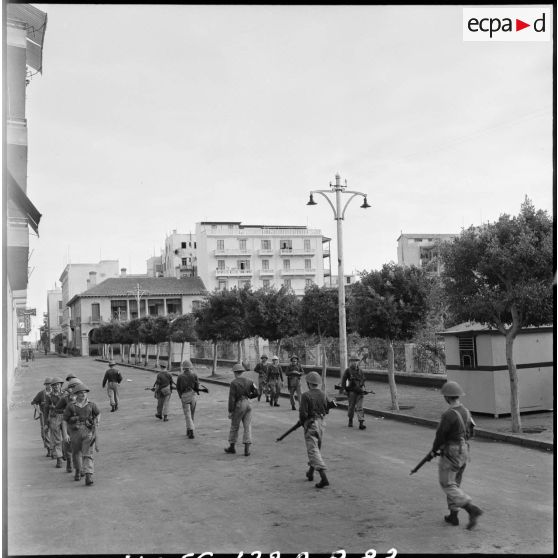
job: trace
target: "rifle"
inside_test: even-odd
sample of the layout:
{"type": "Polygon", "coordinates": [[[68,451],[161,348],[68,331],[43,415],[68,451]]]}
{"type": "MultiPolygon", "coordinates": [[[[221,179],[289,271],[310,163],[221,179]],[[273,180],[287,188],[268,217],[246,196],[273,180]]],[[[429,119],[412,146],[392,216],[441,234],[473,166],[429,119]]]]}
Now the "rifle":
{"type": "Polygon", "coordinates": [[[209,393],[209,389],[205,386],[200,384],[199,387],[199,391],[206,393],[209,393]]]}
{"type": "Polygon", "coordinates": [[[93,430],[93,436],[92,443],[94,443],[96,452],[99,452],[98,439],[97,425],[96,424],[93,430]]]}
{"type": "Polygon", "coordinates": [[[430,452],[411,470],[410,475],[411,475],[417,472],[425,463],[429,462],[436,456],[440,455],[440,453],[438,452],[430,452]]]}
{"type": "MultiPolygon", "coordinates": [[[[350,390],[346,390],[348,389],[342,387],[341,385],[337,384],[338,385],[334,385],[334,387],[336,390],[343,391],[344,389],[348,392],[350,390]]],[[[364,395],[369,394],[375,394],[375,392],[374,391],[370,389],[371,390],[362,390],[362,394],[364,395]]]]}
{"type": "Polygon", "coordinates": [[[297,423],[288,430],[278,438],[277,437],[276,442],[282,441],[283,439],[291,433],[299,428],[304,424],[299,420],[297,423]]]}

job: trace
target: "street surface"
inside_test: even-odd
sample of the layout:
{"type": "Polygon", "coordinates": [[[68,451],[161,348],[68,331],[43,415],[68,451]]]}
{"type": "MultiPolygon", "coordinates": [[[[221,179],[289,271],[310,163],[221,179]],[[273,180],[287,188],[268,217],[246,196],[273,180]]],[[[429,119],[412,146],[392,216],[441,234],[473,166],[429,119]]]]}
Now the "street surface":
{"type": "MultiPolygon", "coordinates": [[[[554,505],[553,456],[545,452],[502,443],[472,440],[472,460],[465,473],[463,486],[485,513],[474,530],[466,531],[467,513],[460,512],[461,525],[453,528],[442,520],[447,512],[444,495],[438,485],[436,460],[427,464],[412,477],[408,472],[431,449],[434,429],[366,416],[367,430],[347,429],[346,410],[331,410],[322,450],[331,486],[321,490],[306,480],[307,458],[301,429],[276,444],[275,439],[299,419],[283,397],[277,409],[254,399],[252,456],[244,457],[242,443],[236,456],[225,454],[230,422],[227,416],[228,388],[206,382],[210,394],[200,394],[196,411],[196,439],[187,440],[181,404],[173,391],[168,423],[154,418],[156,402],[150,390],[155,378],[154,372],[119,366],[122,376],[120,409],[113,414],[101,384],[107,366],[90,358],[37,357],[17,378],[7,414],[8,548],[9,555],[41,554],[166,553],[208,552],[219,553],[255,552],[328,553],[340,549],[361,555],[370,548],[385,554],[393,547],[400,553],[553,553],[554,505]],[[41,388],[45,376],[65,376],[72,371],[92,389],[88,397],[101,406],[100,452],[95,454],[95,485],[87,487],[46,458],[30,401],[41,388]]],[[[201,384],[208,371],[200,371],[201,384]]]]}

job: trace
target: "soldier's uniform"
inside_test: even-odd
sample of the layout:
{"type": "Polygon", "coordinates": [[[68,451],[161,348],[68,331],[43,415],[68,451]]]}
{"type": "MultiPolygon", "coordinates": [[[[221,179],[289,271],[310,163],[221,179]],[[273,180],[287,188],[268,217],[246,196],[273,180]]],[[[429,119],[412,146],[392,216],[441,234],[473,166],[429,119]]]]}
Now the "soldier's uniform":
{"type": "Polygon", "coordinates": [[[105,373],[102,383],[102,388],[106,386],[112,413],[118,409],[119,397],[119,392],[118,387],[122,380],[122,374],[115,368],[116,362],[112,360],[109,363],[109,369],[105,373]]]}
{"type": "Polygon", "coordinates": [[[232,367],[235,374],[235,378],[230,384],[228,404],[228,411],[231,422],[229,437],[229,447],[224,449],[226,453],[236,453],[235,447],[241,422],[243,426],[243,442],[245,446],[244,456],[250,455],[250,444],[252,443],[251,430],[251,412],[250,397],[252,389],[256,389],[252,381],[240,376],[244,372],[244,368],[241,364],[237,364],[232,367]]]}
{"type": "Polygon", "coordinates": [[[466,529],[471,529],[477,524],[477,518],[484,512],[473,504],[470,497],[461,488],[462,477],[469,458],[469,439],[473,434],[475,424],[468,409],[459,401],[459,397],[465,394],[457,382],[450,381],[443,385],[441,391],[450,406],[442,415],[431,451],[431,457],[441,450],[438,466],[439,472],[439,483],[446,496],[450,514],[443,519],[454,526],[460,524],[457,515],[460,508],[464,508],[469,514],[469,522],[466,529]]]}
{"type": "Polygon", "coordinates": [[[62,447],[62,433],[61,429],[62,419],[62,411],[56,409],[58,403],[62,397],[61,387],[63,383],[62,379],[54,376],[51,381],[51,392],[46,398],[45,406],[46,414],[46,418],[50,435],[49,440],[49,445],[51,452],[51,457],[56,459],[56,468],[62,468],[62,460],[63,456],[62,447]]]}
{"type": "Polygon", "coordinates": [[[349,427],[353,427],[353,418],[356,410],[358,422],[359,420],[359,429],[365,429],[363,404],[365,380],[363,371],[358,366],[359,358],[355,355],[351,355],[350,359],[350,367],[346,369],[342,377],[341,386],[347,393],[348,397],[348,409],[349,427]]]}
{"type": "Polygon", "coordinates": [[[168,409],[172,390],[173,382],[172,375],[168,372],[163,370],[157,374],[155,385],[155,396],[157,399],[157,410],[155,416],[168,422],[168,409]]]}
{"type": "Polygon", "coordinates": [[[76,400],[67,404],[63,414],[63,430],[65,439],[70,440],[72,452],[72,459],[75,470],[74,480],[79,481],[84,474],[86,486],[93,484],[94,463],[92,445],[95,441],[95,435],[99,420],[100,414],[99,408],[94,402],[88,401],[86,394],[90,390],[83,384],[77,384],[74,389],[76,400]],[[83,399],[79,397],[80,392],[84,394],[83,399]]]}
{"type": "Polygon", "coordinates": [[[314,471],[318,471],[322,480],[315,485],[318,489],[330,485],[325,472],[327,468],[322,458],[321,451],[325,424],[324,417],[329,411],[330,403],[326,395],[318,386],[321,380],[320,375],[316,372],[311,372],[305,377],[310,389],[302,394],[299,411],[299,419],[304,428],[304,437],[307,451],[309,468],[306,474],[308,480],[312,481],[314,471]]]}
{"type": "Polygon", "coordinates": [[[263,393],[266,397],[266,402],[269,402],[268,377],[268,371],[267,356],[262,354],[261,358],[261,362],[257,364],[254,368],[254,372],[258,375],[258,400],[259,402],[263,393]]]}
{"type": "Polygon", "coordinates": [[[50,442],[50,435],[49,430],[44,427],[47,426],[46,415],[46,399],[51,390],[50,386],[51,378],[46,378],[44,382],[44,389],[38,392],[31,402],[31,403],[37,410],[39,414],[39,420],[41,432],[41,437],[44,446],[47,450],[47,457],[51,457],[50,442]]]}
{"type": "Polygon", "coordinates": [[[270,394],[270,406],[280,406],[278,402],[279,397],[283,381],[283,376],[282,369],[279,363],[278,357],[274,356],[272,359],[272,364],[268,366],[267,375],[268,379],[268,383],[270,394]]]}
{"type": "Polygon", "coordinates": [[[193,439],[195,436],[194,415],[197,402],[197,395],[199,395],[199,382],[197,374],[191,370],[193,367],[191,361],[183,361],[183,373],[178,376],[176,383],[176,389],[181,400],[186,423],[186,433],[188,438],[193,439]]]}
{"type": "MultiPolygon", "coordinates": [[[[75,397],[73,390],[75,386],[82,383],[81,380],[78,379],[72,374],[66,378],[67,384],[62,393],[62,396],[58,402],[55,409],[57,414],[62,414],[62,419],[63,421],[63,412],[69,403],[75,401],[75,397]]],[[[62,420],[60,426],[62,439],[62,450],[63,458],[66,462],[66,472],[71,473],[72,471],[72,458],[71,443],[63,439],[62,420]]]]}
{"type": "Polygon", "coordinates": [[[301,398],[301,379],[304,372],[300,364],[296,355],[293,355],[290,360],[291,362],[286,372],[288,386],[292,410],[296,410],[295,403],[295,398],[300,404],[301,398]]]}

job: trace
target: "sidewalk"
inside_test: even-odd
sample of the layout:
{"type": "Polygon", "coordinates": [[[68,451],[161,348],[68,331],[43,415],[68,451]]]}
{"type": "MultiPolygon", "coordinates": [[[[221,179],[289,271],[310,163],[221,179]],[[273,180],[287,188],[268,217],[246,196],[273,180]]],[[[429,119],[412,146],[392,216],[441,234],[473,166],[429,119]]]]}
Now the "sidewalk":
{"type": "MultiPolygon", "coordinates": [[[[397,385],[399,412],[391,410],[391,397],[388,384],[384,382],[367,380],[366,385],[367,389],[371,389],[376,393],[365,396],[364,405],[364,413],[381,418],[396,420],[435,428],[447,406],[438,388],[409,385],[397,385]]],[[[511,417],[507,416],[496,418],[489,415],[475,413],[473,417],[476,423],[476,437],[515,444],[550,452],[554,452],[554,412],[533,412],[521,414],[522,434],[513,434],[511,428],[511,417]]],[[[211,376],[211,367],[196,364],[195,369],[201,382],[229,385],[234,376],[230,368],[218,366],[215,376],[211,376]]],[[[330,396],[339,399],[338,409],[347,409],[344,398],[332,387],[340,382],[336,379],[327,377],[327,391],[330,396]]],[[[247,371],[244,376],[256,381],[257,375],[252,371],[247,371]]],[[[285,386],[280,397],[289,399],[285,386]]],[[[118,362],[118,366],[128,366],[118,362]]]]}

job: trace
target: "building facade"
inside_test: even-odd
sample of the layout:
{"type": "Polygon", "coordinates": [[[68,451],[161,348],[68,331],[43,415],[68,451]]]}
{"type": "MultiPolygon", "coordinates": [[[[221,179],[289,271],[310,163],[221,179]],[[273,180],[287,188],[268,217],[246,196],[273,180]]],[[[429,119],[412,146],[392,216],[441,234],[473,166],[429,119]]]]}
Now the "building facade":
{"type": "Polygon", "coordinates": [[[397,256],[398,264],[407,267],[413,266],[424,269],[428,273],[434,275],[440,275],[441,269],[440,247],[442,243],[451,241],[460,235],[454,234],[402,234],[398,238],[397,256]]]}
{"type": "Polygon", "coordinates": [[[200,278],[151,278],[133,275],[108,278],[84,291],[74,295],[67,303],[71,312],[74,330],[74,346],[82,356],[88,356],[92,342],[92,333],[101,324],[113,321],[124,322],[147,315],[152,317],[191,313],[202,301],[207,292],[200,278]]]}
{"type": "Polygon", "coordinates": [[[324,284],[324,256],[322,246],[324,240],[320,231],[302,226],[285,226],[243,225],[239,222],[200,222],[196,224],[197,260],[197,274],[202,280],[208,291],[238,288],[250,283],[253,289],[274,287],[278,289],[284,286],[290,289],[297,295],[303,295],[306,287],[314,283],[320,285],[324,284]]]}
{"type": "Polygon", "coordinates": [[[51,351],[56,351],[56,344],[55,339],[61,334],[63,334],[62,326],[64,313],[64,308],[62,298],[62,290],[58,288],[47,291],[47,303],[46,324],[49,340],[49,345],[48,349],[51,351]]]}
{"type": "Polygon", "coordinates": [[[74,341],[74,334],[75,324],[70,308],[66,305],[75,295],[87,290],[105,279],[119,276],[119,264],[118,260],[102,260],[96,264],[68,264],[62,273],[59,279],[61,285],[63,312],[61,327],[65,340],[65,347],[70,348],[76,348],[74,341]]]}
{"type": "Polygon", "coordinates": [[[197,274],[197,244],[195,236],[191,233],[183,234],[173,230],[173,232],[165,238],[165,245],[162,257],[163,259],[162,265],[163,277],[169,277],[181,278],[188,277],[195,277],[197,274]]]}
{"type": "Polygon", "coordinates": [[[6,203],[6,276],[3,309],[5,313],[4,352],[4,362],[8,391],[11,391],[15,370],[19,364],[23,337],[29,333],[32,312],[26,308],[27,299],[29,249],[29,226],[37,233],[41,215],[28,196],[27,172],[28,160],[28,126],[26,114],[26,91],[34,76],[42,71],[42,49],[47,20],[47,14],[30,5],[6,3],[6,74],[4,103],[6,119],[5,137],[6,203]]]}

